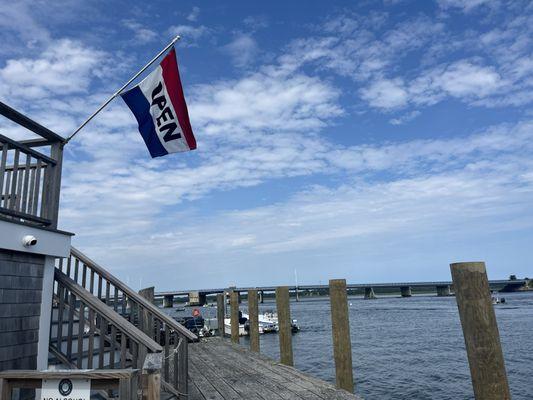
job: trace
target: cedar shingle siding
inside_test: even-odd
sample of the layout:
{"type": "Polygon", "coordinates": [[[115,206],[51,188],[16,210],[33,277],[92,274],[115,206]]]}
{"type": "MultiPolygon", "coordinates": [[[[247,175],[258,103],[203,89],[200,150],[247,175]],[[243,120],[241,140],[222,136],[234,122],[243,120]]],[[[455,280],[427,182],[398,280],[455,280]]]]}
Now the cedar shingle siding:
{"type": "Polygon", "coordinates": [[[0,370],[13,369],[36,369],[36,364],[39,320],[41,301],[42,280],[45,256],[5,250],[0,250],[0,370]]]}

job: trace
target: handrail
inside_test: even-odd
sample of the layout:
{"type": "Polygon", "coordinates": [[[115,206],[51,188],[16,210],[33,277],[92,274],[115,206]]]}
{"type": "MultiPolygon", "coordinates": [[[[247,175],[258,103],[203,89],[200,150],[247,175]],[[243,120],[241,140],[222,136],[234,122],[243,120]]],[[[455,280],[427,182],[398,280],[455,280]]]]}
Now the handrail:
{"type": "Polygon", "coordinates": [[[34,150],[31,148],[21,143],[7,137],[1,134],[0,135],[0,142],[9,144],[13,148],[17,149],[23,152],[23,153],[32,155],[35,159],[40,159],[52,165],[56,165],[57,161],[53,159],[46,155],[34,150]]]}
{"type": "Polygon", "coordinates": [[[120,280],[99,265],[80,251],[74,247],[71,247],[71,254],[110,282],[116,287],[117,287],[132,300],[140,304],[145,308],[154,314],[169,326],[177,332],[191,340],[196,340],[198,339],[196,335],[170,317],[156,306],[137,293],[126,285],[120,280]]]}
{"type": "Polygon", "coordinates": [[[65,143],[66,139],[45,127],[36,122],[24,115],[10,107],[6,104],[0,101],[0,114],[11,120],[19,125],[24,127],[28,129],[42,137],[52,142],[56,142],[65,143]]]}
{"type": "Polygon", "coordinates": [[[123,331],[128,333],[131,338],[143,345],[152,352],[159,352],[164,351],[162,347],[143,332],[123,318],[115,313],[115,312],[78,285],[76,282],[57,269],[55,269],[55,280],[63,285],[72,292],[76,294],[85,303],[104,316],[106,320],[110,321],[123,331]]]}

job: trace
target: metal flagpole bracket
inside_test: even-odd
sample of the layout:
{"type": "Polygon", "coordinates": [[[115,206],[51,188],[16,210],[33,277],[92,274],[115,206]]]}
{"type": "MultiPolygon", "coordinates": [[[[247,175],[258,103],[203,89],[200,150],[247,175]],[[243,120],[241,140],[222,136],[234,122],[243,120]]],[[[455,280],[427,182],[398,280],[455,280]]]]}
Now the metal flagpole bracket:
{"type": "Polygon", "coordinates": [[[109,98],[92,114],[66,139],[65,144],[66,144],[84,127],[116,97],[138,77],[150,66],[163,54],[170,48],[179,40],[182,38],[178,34],[171,42],[140,70],[109,98]]]}

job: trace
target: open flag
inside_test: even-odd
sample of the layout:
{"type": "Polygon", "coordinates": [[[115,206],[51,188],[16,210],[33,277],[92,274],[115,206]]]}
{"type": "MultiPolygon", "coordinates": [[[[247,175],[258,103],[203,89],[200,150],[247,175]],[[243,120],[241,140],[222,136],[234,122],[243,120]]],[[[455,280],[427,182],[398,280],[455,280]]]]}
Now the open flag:
{"type": "Polygon", "coordinates": [[[158,67],[137,85],[131,89],[121,94],[122,98],[135,116],[139,126],[139,130],[145,142],[152,157],[162,156],[171,153],[188,151],[196,149],[196,141],[192,131],[182,87],[174,47],[164,58],[158,67]]]}

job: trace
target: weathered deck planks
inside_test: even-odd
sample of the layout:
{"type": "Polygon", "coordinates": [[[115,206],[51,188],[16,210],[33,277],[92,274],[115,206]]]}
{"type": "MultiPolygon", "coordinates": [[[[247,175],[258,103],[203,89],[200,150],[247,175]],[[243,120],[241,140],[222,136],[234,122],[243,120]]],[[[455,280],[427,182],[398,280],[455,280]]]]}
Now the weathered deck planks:
{"type": "Polygon", "coordinates": [[[189,346],[189,399],[194,400],[212,400],[245,399],[255,400],[278,399],[288,400],[292,399],[319,400],[331,399],[348,400],[355,400],[360,398],[343,390],[336,389],[333,385],[306,375],[292,367],[286,366],[273,361],[261,355],[219,338],[209,338],[189,346]]]}

